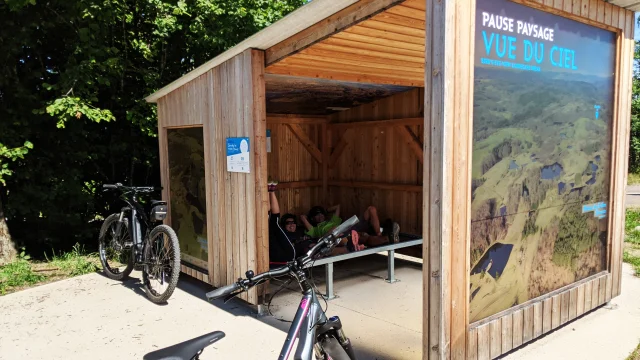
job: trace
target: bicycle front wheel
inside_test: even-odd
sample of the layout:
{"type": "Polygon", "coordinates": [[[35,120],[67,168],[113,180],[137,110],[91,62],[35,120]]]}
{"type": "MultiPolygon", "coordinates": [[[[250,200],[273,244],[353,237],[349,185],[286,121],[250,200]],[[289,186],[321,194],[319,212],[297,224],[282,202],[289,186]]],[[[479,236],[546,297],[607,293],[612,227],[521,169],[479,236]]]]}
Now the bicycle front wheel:
{"type": "Polygon", "coordinates": [[[170,298],[177,284],[180,271],[180,250],[177,236],[172,228],[166,225],[159,225],[152,230],[147,239],[144,249],[144,259],[143,280],[147,296],[153,303],[163,303],[170,298]]]}

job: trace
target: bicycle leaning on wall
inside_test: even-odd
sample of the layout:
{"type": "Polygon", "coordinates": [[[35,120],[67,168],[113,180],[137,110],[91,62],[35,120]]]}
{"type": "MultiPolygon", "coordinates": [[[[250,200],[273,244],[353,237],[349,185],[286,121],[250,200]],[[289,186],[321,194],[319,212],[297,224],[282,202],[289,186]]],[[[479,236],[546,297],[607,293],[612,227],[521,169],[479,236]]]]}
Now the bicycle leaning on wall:
{"type": "Polygon", "coordinates": [[[120,212],[108,216],[102,225],[99,236],[99,253],[105,276],[115,280],[123,280],[127,278],[134,268],[142,271],[143,283],[147,297],[154,303],[162,303],[169,299],[177,285],[180,269],[180,251],[178,239],[174,230],[170,226],[160,224],[167,217],[167,202],[151,200],[148,204],[146,209],[139,201],[139,195],[153,193],[159,189],[152,187],[128,187],[118,183],[114,185],[106,184],[102,186],[105,191],[115,190],[120,192],[120,199],[127,204],[120,212]]]}

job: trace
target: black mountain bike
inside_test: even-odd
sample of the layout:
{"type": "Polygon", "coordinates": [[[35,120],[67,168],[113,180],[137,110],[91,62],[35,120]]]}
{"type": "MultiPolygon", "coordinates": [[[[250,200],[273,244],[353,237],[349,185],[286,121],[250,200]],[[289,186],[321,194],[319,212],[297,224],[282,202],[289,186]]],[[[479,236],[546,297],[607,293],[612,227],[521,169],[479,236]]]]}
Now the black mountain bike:
{"type": "Polygon", "coordinates": [[[171,227],[159,223],[167,217],[167,202],[151,200],[146,208],[138,201],[138,195],[143,194],[149,194],[159,190],[152,187],[128,187],[118,183],[114,185],[103,185],[104,191],[115,190],[120,192],[120,197],[127,205],[120,212],[108,216],[102,225],[99,236],[99,255],[106,276],[115,280],[121,280],[126,279],[133,269],[142,271],[144,288],[148,298],[155,303],[163,303],[171,296],[177,284],[180,270],[180,250],[177,236],[171,227]]]}
{"type": "MultiPolygon", "coordinates": [[[[296,280],[300,285],[303,296],[278,359],[285,360],[291,355],[297,337],[298,343],[294,356],[294,360],[312,360],[314,355],[317,360],[356,360],[350,339],[344,333],[340,319],[336,316],[328,319],[317,298],[315,286],[312,281],[308,279],[305,267],[319,257],[330,254],[332,250],[341,240],[343,234],[358,222],[358,217],[354,216],[320,239],[316,245],[305,255],[280,268],[256,275],[250,270],[245,274],[247,279],[240,279],[235,283],[217,289],[206,294],[209,300],[221,298],[225,298],[225,302],[256,285],[268,280],[289,276],[296,280]]],[[[224,337],[224,332],[214,332],[167,348],[155,351],[144,356],[144,360],[197,360],[205,347],[224,337]]]]}

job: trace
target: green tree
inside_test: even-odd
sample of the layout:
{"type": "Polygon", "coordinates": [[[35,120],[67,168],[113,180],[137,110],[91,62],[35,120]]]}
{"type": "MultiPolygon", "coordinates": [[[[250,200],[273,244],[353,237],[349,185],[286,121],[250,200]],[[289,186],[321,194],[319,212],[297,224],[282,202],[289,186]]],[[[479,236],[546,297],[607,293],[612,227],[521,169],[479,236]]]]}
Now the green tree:
{"type": "Polygon", "coordinates": [[[107,182],[159,185],[155,108],[144,101],[144,97],[219,54],[303,4],[302,0],[0,0],[0,139],[7,149],[17,149],[28,141],[34,145],[27,155],[11,164],[13,173],[0,190],[0,196],[13,238],[34,254],[51,247],[70,248],[75,242],[93,244],[100,215],[108,214],[113,198],[107,198],[97,190],[100,184],[107,182]]]}

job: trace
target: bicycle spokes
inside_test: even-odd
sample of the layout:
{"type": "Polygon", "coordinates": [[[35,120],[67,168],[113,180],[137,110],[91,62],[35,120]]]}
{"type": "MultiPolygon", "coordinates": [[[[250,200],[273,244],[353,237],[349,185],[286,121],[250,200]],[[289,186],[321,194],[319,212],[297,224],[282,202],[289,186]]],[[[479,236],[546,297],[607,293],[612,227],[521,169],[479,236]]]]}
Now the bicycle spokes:
{"type": "Polygon", "coordinates": [[[148,274],[149,288],[157,294],[162,294],[168,285],[167,279],[171,277],[171,275],[174,270],[172,266],[172,260],[175,255],[174,251],[171,245],[170,239],[163,233],[159,233],[154,238],[150,239],[148,252],[147,250],[146,266],[148,274]]]}

